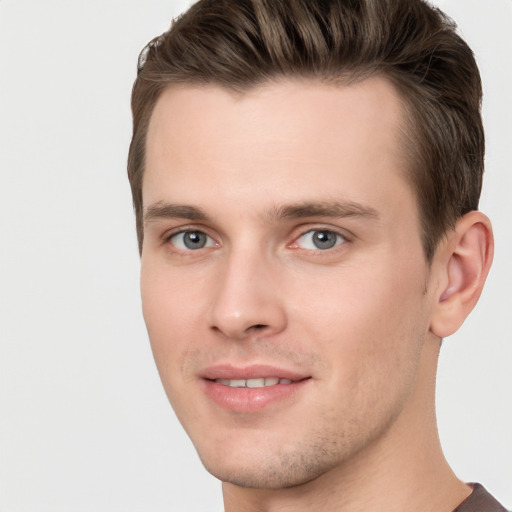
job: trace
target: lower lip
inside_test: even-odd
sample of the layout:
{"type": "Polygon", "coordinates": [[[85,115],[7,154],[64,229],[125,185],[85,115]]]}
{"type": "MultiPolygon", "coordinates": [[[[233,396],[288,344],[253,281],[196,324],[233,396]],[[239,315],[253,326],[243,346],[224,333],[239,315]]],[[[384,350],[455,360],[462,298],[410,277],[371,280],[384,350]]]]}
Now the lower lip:
{"type": "Polygon", "coordinates": [[[238,387],[240,388],[231,387],[218,383],[214,381],[203,379],[205,394],[216,404],[225,409],[236,412],[255,412],[263,409],[279,401],[290,399],[296,395],[311,379],[305,379],[287,384],[279,384],[271,386],[256,388],[238,387]]]}

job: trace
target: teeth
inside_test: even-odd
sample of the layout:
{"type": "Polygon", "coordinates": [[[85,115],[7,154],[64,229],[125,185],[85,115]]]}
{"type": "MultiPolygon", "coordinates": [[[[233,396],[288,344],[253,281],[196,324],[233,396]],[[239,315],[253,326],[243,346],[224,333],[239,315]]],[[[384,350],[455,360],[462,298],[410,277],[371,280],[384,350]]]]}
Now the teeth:
{"type": "Polygon", "coordinates": [[[246,380],[242,379],[237,379],[239,380],[230,380],[228,385],[231,387],[239,388],[240,387],[246,387],[246,380]]]}
{"type": "Polygon", "coordinates": [[[263,378],[256,378],[254,379],[248,379],[246,382],[246,386],[249,388],[260,388],[265,386],[265,379],[263,378]]]}
{"type": "Polygon", "coordinates": [[[266,378],[240,379],[216,379],[215,382],[226,386],[237,388],[245,387],[250,388],[258,388],[277,385],[278,384],[291,384],[293,380],[287,379],[281,379],[273,377],[266,378]]]}

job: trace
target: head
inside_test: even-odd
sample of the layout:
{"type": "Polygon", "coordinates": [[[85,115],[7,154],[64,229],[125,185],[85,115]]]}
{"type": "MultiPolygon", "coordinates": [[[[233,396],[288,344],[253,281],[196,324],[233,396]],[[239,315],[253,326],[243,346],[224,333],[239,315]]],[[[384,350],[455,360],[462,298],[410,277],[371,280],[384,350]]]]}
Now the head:
{"type": "Polygon", "coordinates": [[[162,92],[172,84],[214,84],[240,93],[270,81],[282,78],[306,78],[328,83],[352,83],[376,75],[384,77],[392,83],[400,94],[406,114],[402,134],[402,144],[409,161],[407,176],[417,197],[426,259],[430,261],[441,237],[465,213],[477,209],[482,183],[484,151],[484,137],[480,110],[482,94],[480,76],[472,51],[456,32],[454,22],[422,0],[342,1],[321,1],[291,0],[286,2],[258,1],[204,0],[195,4],[173,24],[170,30],[151,41],[141,54],[132,96],[133,136],[128,159],[128,172],[135,206],[138,241],[141,250],[144,235],[142,191],[147,130],[153,109],[162,92]]]}
{"type": "Polygon", "coordinates": [[[439,339],[456,329],[476,301],[491,260],[490,227],[477,208],[482,173],[483,139],[480,115],[480,79],[471,51],[456,34],[452,22],[420,0],[333,0],[329,1],[207,0],[195,4],[167,33],[153,41],[142,54],[133,93],[134,132],[128,164],[142,258],[142,291],[144,315],[158,368],[170,401],[208,469],[221,479],[240,486],[281,488],[306,483],[358,459],[393,457],[433,421],[433,395],[439,339]]]}

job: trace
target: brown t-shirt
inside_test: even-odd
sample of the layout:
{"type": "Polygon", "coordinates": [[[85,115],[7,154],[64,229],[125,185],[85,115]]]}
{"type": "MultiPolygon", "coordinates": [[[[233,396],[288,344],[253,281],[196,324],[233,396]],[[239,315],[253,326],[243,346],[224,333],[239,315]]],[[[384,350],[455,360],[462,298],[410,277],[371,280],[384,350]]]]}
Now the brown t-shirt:
{"type": "Polygon", "coordinates": [[[473,493],[467,498],[452,512],[508,512],[505,508],[488,493],[482,485],[478,484],[473,484],[473,493]]]}

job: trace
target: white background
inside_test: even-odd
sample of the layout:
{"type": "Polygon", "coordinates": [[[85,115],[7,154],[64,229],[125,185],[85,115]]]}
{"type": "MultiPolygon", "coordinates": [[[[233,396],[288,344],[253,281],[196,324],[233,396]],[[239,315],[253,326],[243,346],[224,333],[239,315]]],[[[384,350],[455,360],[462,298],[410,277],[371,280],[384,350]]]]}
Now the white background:
{"type": "MultiPolygon", "coordinates": [[[[141,315],[138,287],[138,259],[130,194],[125,169],[131,126],[129,100],[138,52],[149,39],[165,30],[174,16],[189,3],[185,0],[0,0],[0,512],[106,512],[221,511],[220,483],[206,473],[168,405],[154,366],[141,315]]],[[[484,112],[488,141],[486,185],[481,208],[494,220],[497,248],[495,264],[479,306],[459,333],[445,341],[440,362],[438,400],[440,431],[447,457],[462,480],[480,481],[502,501],[512,508],[512,330],[512,234],[511,223],[512,157],[512,0],[445,0],[438,3],[458,22],[462,32],[478,56],[486,91],[484,112]]]]}

